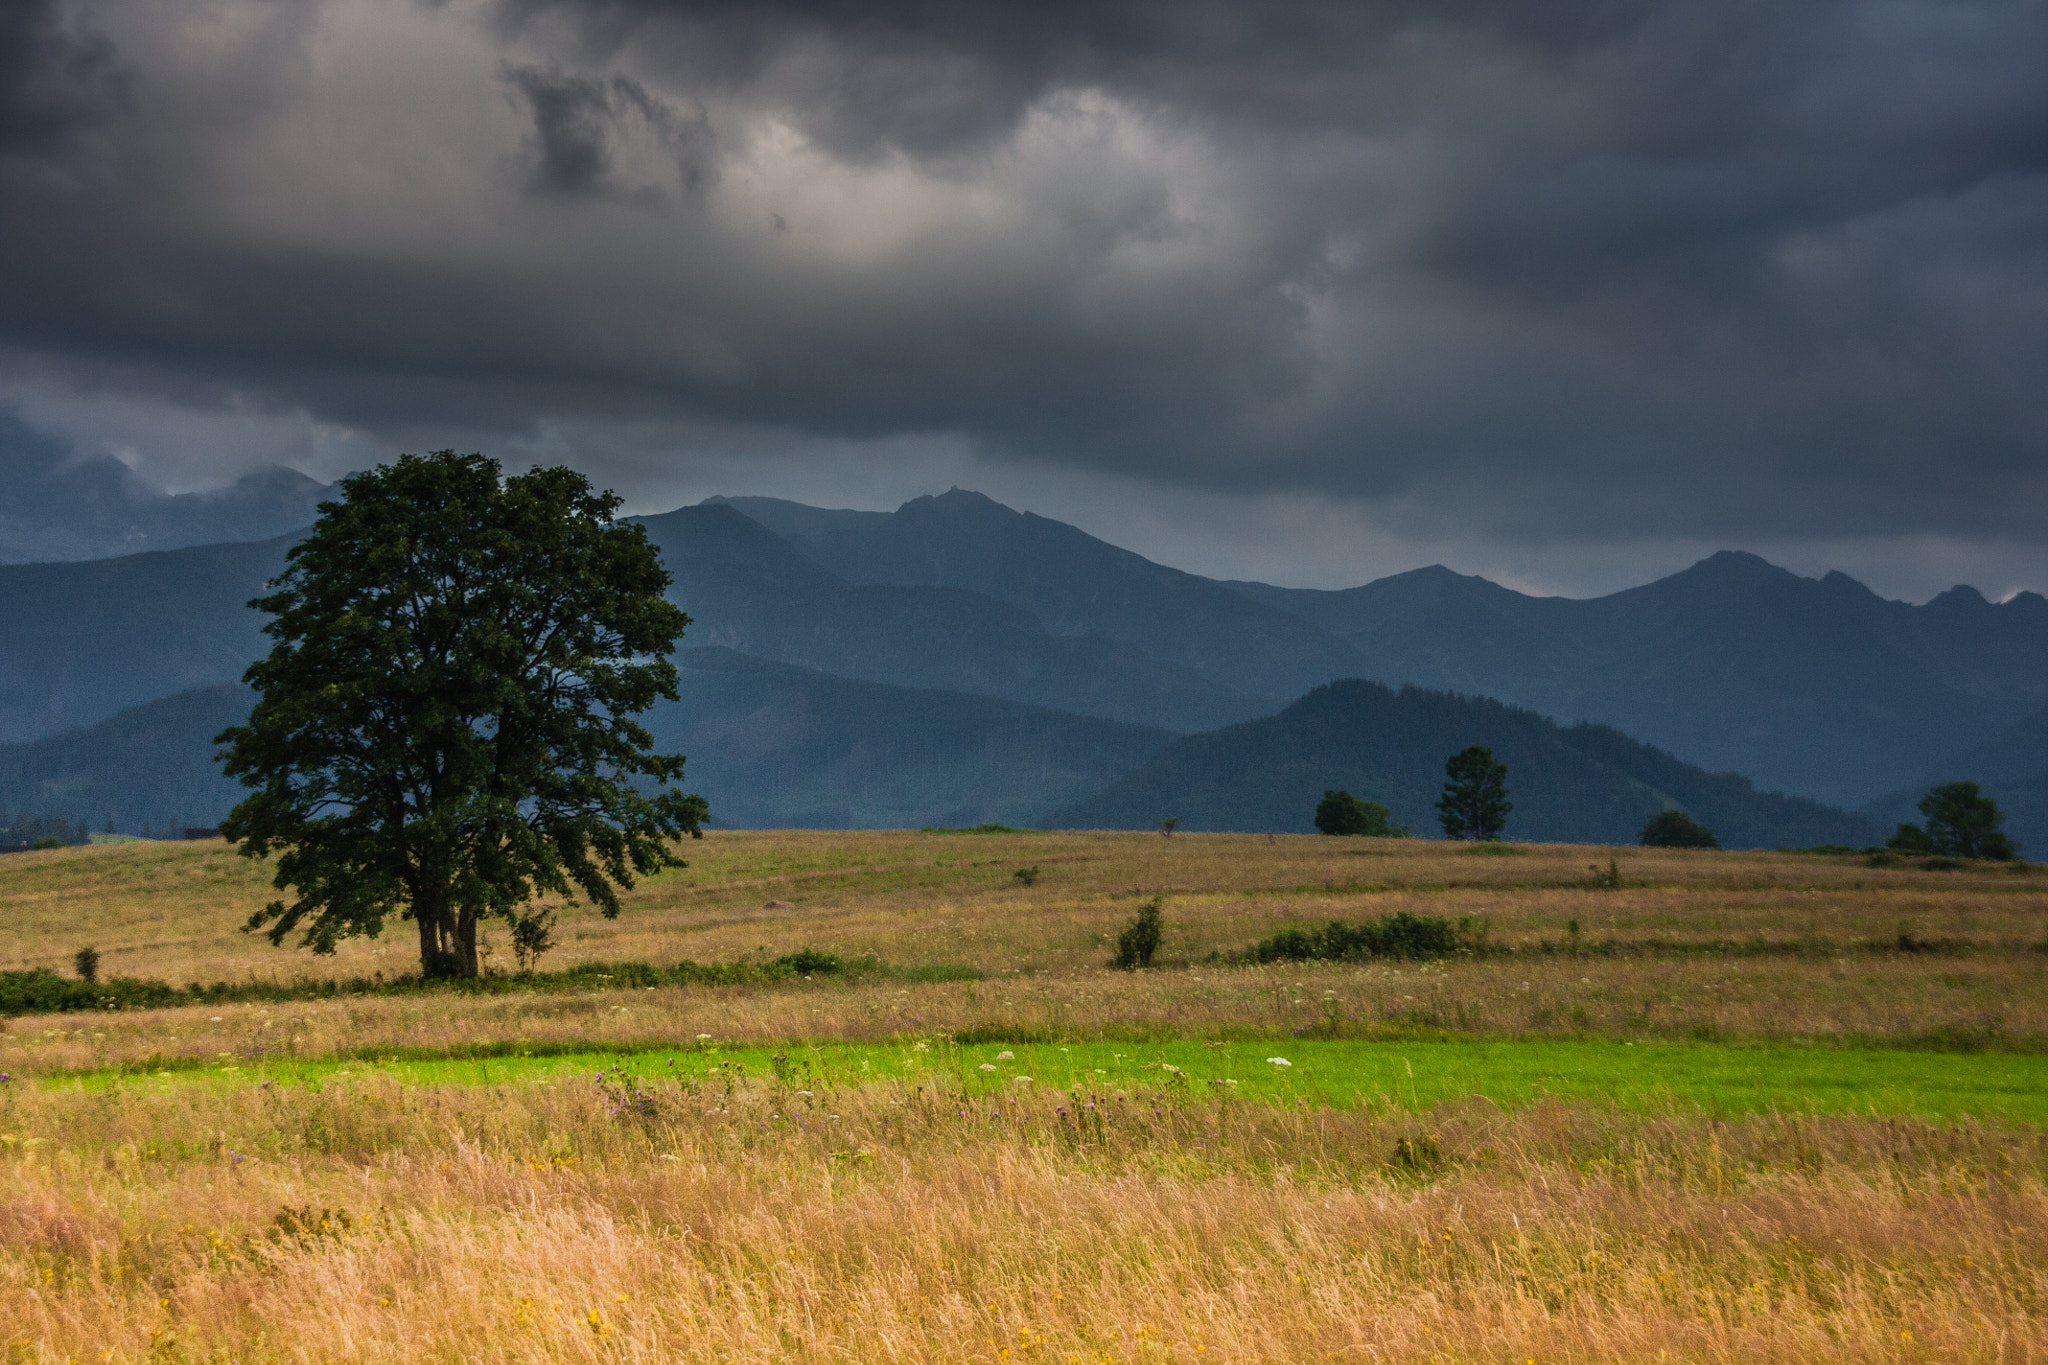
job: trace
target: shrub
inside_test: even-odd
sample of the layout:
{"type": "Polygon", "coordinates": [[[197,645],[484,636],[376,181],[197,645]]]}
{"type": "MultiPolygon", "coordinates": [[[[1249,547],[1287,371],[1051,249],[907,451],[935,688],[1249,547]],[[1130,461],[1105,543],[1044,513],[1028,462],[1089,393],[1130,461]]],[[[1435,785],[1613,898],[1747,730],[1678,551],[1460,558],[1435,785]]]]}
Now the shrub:
{"type": "Polygon", "coordinates": [[[1928,854],[1934,851],[1934,842],[1922,827],[1909,823],[1900,823],[1894,834],[1887,842],[1886,848],[1908,854],[1928,854]]]}
{"type": "Polygon", "coordinates": [[[1407,829],[1391,824],[1389,808],[1379,802],[1364,800],[1342,790],[1327,790],[1315,810],[1314,823],[1319,832],[1330,836],[1406,837],[1407,829]]]}
{"type": "Polygon", "coordinates": [[[1357,926],[1334,920],[1315,930],[1286,929],[1237,955],[1239,960],[1261,963],[1310,960],[1349,961],[1376,958],[1417,960],[1450,956],[1466,945],[1459,927],[1442,917],[1418,916],[1402,911],[1357,926]]]}
{"type": "Polygon", "coordinates": [[[1162,928],[1161,921],[1162,897],[1155,896],[1140,909],[1137,915],[1119,934],[1112,966],[1119,970],[1132,971],[1149,966],[1161,940],[1162,928]]]}
{"type": "Polygon", "coordinates": [[[1719,849],[1720,845],[1714,832],[1682,810],[1670,809],[1661,812],[1646,823],[1639,837],[1639,843],[1644,846],[1657,847],[1719,849]]]}
{"type": "Polygon", "coordinates": [[[100,956],[96,948],[89,946],[79,948],[74,956],[74,968],[79,979],[88,984],[97,984],[100,956]]]}

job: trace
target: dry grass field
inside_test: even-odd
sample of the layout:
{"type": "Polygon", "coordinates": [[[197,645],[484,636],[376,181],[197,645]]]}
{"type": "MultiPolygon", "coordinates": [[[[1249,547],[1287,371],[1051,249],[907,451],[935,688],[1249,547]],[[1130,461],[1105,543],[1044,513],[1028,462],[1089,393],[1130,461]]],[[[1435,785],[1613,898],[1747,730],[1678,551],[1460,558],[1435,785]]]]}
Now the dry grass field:
{"type": "MultiPolygon", "coordinates": [[[[380,996],[7,1020],[1,1036],[0,1358],[28,1361],[1836,1361],[2037,1361],[2048,1357],[2048,1133],[2012,1119],[1629,1110],[1592,1101],[1321,1109],[1124,1083],[981,1093],[929,1079],[826,1083],[782,1078],[407,1084],[373,1069],[290,1085],[177,1072],[79,1084],[66,1072],[153,1059],[261,1059],[511,1041],[624,1048],[690,1041],[921,1040],[969,1029],[1083,1037],[1617,1038],[2048,1048],[2048,872],[1865,866],[1859,857],[1539,847],[1486,855],[1443,844],[1225,836],[715,833],[689,850],[693,866],[638,888],[616,922],[570,911],[552,961],[720,961],[811,947],[907,966],[961,964],[984,978],[474,996],[380,996]],[[1483,920],[1494,954],[1439,963],[1222,965],[1204,960],[1287,927],[1401,911],[1483,920]],[[1115,931],[1153,894],[1167,898],[1163,968],[1133,976],[1103,969],[1115,931]],[[1622,886],[1596,885],[1614,858],[1622,886]]],[[[236,930],[267,892],[261,871],[216,845],[111,845],[0,860],[0,967],[56,966],[91,942],[106,974],[202,981],[406,971],[409,925],[317,963],[236,930]]]]}

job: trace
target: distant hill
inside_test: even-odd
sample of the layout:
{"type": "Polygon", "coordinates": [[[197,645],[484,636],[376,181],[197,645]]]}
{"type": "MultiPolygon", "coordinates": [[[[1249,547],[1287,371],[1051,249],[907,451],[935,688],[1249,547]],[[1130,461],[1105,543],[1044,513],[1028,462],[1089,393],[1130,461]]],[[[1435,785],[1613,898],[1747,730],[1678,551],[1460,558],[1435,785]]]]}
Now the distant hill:
{"type": "Polygon", "coordinates": [[[215,734],[246,719],[255,694],[237,684],[192,689],[127,710],[97,724],[25,743],[0,745],[0,811],[60,817],[100,830],[137,834],[216,825],[245,789],[222,775],[213,759],[215,734]]]}
{"type": "Polygon", "coordinates": [[[640,519],[675,580],[669,596],[694,617],[686,644],[713,645],[867,681],[974,693],[1180,731],[1198,730],[1276,710],[1287,698],[1249,695],[1211,681],[1186,665],[1160,661],[1132,642],[1053,632],[1029,611],[955,587],[854,586],[805,557],[786,541],[729,505],[707,504],[640,519]]]}
{"type": "Polygon", "coordinates": [[[892,513],[824,510],[768,498],[719,499],[779,534],[819,565],[850,583],[965,589],[1033,614],[1053,634],[1095,636],[1120,641],[1234,691],[1285,699],[1334,677],[1359,673],[1364,660],[1352,645],[1286,611],[1266,606],[1211,580],[1158,564],[1055,520],[1010,509],[982,495],[956,488],[941,496],[915,498],[892,513]]]}
{"type": "MultiPolygon", "coordinates": [[[[1188,732],[1272,711],[1287,699],[1246,695],[1209,681],[1187,667],[1159,662],[1127,642],[1052,634],[1030,613],[963,590],[850,585],[814,564],[778,537],[731,508],[701,506],[643,520],[676,581],[669,595],[695,618],[684,644],[714,644],[864,680],[975,693],[1188,732]]],[[[269,647],[260,616],[246,606],[284,566],[294,535],[265,542],[214,545],[86,562],[0,566],[0,728],[0,742],[25,741],[103,720],[122,709],[193,687],[235,682],[269,647]]]]}
{"type": "Polygon", "coordinates": [[[1485,744],[1508,766],[1512,811],[1506,837],[1534,841],[1632,843],[1649,817],[1671,805],[1686,809],[1714,829],[1727,847],[1871,843],[1875,832],[1867,820],[1811,801],[1758,793],[1741,777],[1708,773],[1602,726],[1561,727],[1539,714],[1486,699],[1346,679],[1316,689],[1276,715],[1173,741],[1141,767],[1094,797],[1054,810],[1045,819],[1050,827],[1145,828],[1170,815],[1188,830],[1311,831],[1314,806],[1326,788],[1340,788],[1384,804],[1419,837],[1439,834],[1434,804],[1441,791],[1445,758],[1469,744],[1485,744]]]}
{"type": "Polygon", "coordinates": [[[1536,598],[1435,566],[1334,593],[1234,582],[1248,598],[1286,609],[1352,643],[1372,661],[1367,677],[1495,697],[1554,715],[1609,723],[1710,768],[1741,771],[1762,784],[1842,802],[1863,802],[2048,703],[2048,600],[2029,592],[1994,606],[1970,588],[1956,588],[1923,606],[1887,601],[1843,574],[1805,580],[1750,554],[1722,552],[1662,581],[1595,599],[1536,598]]]}
{"type": "MultiPolygon", "coordinates": [[[[1167,732],[970,695],[856,682],[711,647],[678,652],[680,701],[656,705],[645,718],[663,749],[689,755],[686,786],[710,799],[715,824],[742,827],[884,827],[1021,823],[1104,785],[1150,756],[1171,737],[1167,732]]],[[[105,722],[24,744],[0,745],[0,812],[54,816],[127,833],[214,825],[245,791],[218,774],[213,736],[244,719],[255,695],[236,685],[189,690],[121,713],[105,722]]]]}
{"type": "Polygon", "coordinates": [[[708,647],[680,652],[681,700],[650,712],[649,724],[663,747],[689,755],[687,787],[708,797],[716,824],[747,827],[900,827],[1028,824],[1045,811],[1098,788],[1147,759],[1172,737],[1167,732],[977,696],[857,682],[708,647]]]}
{"type": "Polygon", "coordinates": [[[0,742],[29,740],[102,720],[128,707],[195,687],[238,682],[246,667],[269,649],[260,615],[245,606],[284,567],[293,536],[262,542],[213,545],[85,562],[0,566],[0,720],[0,742]]]}
{"type": "MultiPolygon", "coordinates": [[[[887,513],[835,512],[757,498],[702,505],[641,519],[677,579],[671,596],[697,619],[686,640],[869,682],[968,693],[1187,733],[1270,714],[1312,685],[1347,676],[1497,698],[1565,720],[1607,724],[1710,771],[1741,772],[1760,785],[1856,805],[1900,789],[2048,706],[2048,600],[2028,593],[1996,605],[1963,588],[1918,607],[1884,600],[1842,575],[1806,580],[1745,554],[1719,554],[1665,580],[1593,600],[1534,598],[1436,567],[1333,593],[1211,581],[1157,565],[1077,531],[958,490],[887,513]]],[[[290,537],[79,563],[0,566],[0,743],[49,735],[191,687],[233,682],[268,645],[246,604],[283,565],[290,537]]]]}
{"type": "Polygon", "coordinates": [[[1336,592],[1214,581],[1161,566],[1063,525],[958,489],[886,512],[831,511],[764,497],[723,500],[779,534],[819,565],[854,583],[967,587],[1033,613],[1054,632],[1086,632],[1122,641],[1240,691],[1290,696],[1343,675],[1497,698],[1567,720],[1611,724],[1711,769],[1745,772],[1762,784],[1838,802],[1863,802],[2048,704],[2048,599],[2027,592],[1999,605],[1958,587],[1922,607],[1884,600],[1841,573],[1808,580],[1747,554],[1727,552],[1643,587],[1588,600],[1533,597],[1436,566],[1336,592]]]}
{"type": "Polygon", "coordinates": [[[2023,854],[2037,860],[2048,859],[2048,708],[1988,740],[1932,766],[1916,781],[1905,785],[1867,804],[1862,812],[1889,833],[1900,822],[1922,823],[1917,803],[1931,786],[1952,781],[1973,781],[2001,807],[2006,833],[2020,844],[2023,854]]]}

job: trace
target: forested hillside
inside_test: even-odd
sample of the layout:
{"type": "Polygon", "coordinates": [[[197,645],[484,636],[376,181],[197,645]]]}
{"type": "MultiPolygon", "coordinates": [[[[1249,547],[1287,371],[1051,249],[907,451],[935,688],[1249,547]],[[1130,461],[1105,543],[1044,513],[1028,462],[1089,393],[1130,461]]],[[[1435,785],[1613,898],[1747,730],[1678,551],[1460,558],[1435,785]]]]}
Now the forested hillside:
{"type": "Polygon", "coordinates": [[[1731,847],[1870,843],[1876,832],[1866,819],[1810,801],[1754,793],[1743,779],[1709,774],[1601,727],[1566,730],[1539,714],[1487,699],[1349,680],[1316,689],[1275,716],[1179,739],[1098,796],[1049,813],[1053,827],[1140,828],[1171,816],[1185,829],[1308,832],[1318,798],[1330,787],[1383,803],[1418,836],[1439,834],[1434,804],[1442,789],[1446,757],[1471,744],[1487,745],[1508,767],[1513,808],[1505,831],[1511,840],[1632,843],[1649,817],[1670,806],[1685,808],[1717,830],[1731,847]]]}

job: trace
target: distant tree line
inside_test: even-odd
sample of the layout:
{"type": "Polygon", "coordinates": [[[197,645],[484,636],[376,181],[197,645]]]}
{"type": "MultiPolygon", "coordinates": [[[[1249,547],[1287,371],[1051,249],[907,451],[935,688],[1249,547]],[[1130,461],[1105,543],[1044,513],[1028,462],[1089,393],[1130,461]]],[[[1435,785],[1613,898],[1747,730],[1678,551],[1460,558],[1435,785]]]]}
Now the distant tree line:
{"type": "Polygon", "coordinates": [[[0,824],[0,853],[83,845],[90,842],[90,833],[84,824],[71,822],[61,817],[17,815],[0,824]]]}

